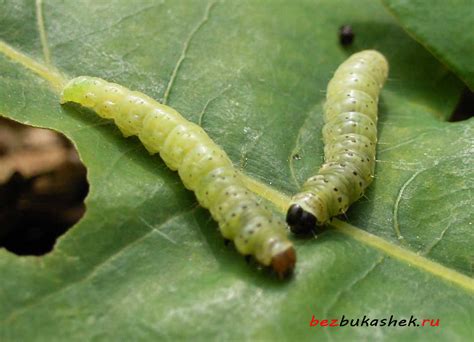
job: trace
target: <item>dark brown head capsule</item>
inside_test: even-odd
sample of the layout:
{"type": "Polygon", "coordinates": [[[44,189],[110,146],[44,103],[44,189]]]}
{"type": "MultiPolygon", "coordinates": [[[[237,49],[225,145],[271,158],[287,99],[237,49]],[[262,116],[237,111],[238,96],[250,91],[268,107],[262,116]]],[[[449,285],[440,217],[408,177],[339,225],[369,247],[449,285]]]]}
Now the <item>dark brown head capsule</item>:
{"type": "Polygon", "coordinates": [[[271,266],[279,278],[282,279],[290,277],[294,269],[296,261],[296,254],[294,248],[290,247],[284,251],[272,257],[271,266]]]}

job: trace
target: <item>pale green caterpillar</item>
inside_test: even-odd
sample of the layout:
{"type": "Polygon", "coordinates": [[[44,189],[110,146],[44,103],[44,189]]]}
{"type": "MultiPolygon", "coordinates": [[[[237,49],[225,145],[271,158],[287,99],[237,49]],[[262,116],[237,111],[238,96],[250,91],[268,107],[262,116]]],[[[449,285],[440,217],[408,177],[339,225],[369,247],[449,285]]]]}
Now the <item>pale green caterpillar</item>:
{"type": "Polygon", "coordinates": [[[304,184],[300,192],[293,197],[287,215],[287,221],[293,233],[307,233],[317,225],[325,225],[333,216],[345,213],[350,205],[361,197],[374,178],[375,160],[377,136],[377,107],[379,94],[388,74],[388,64],[384,56],[375,50],[365,50],[351,56],[339,66],[328,85],[324,114],[325,124],[323,128],[323,133],[325,162],[316,175],[308,179],[304,184]]]}
{"type": "Polygon", "coordinates": [[[266,208],[258,202],[258,198],[246,188],[241,177],[224,151],[216,145],[200,126],[186,120],[175,110],[159,103],[144,94],[132,91],[117,84],[107,82],[98,78],[83,76],[71,80],[63,89],[61,103],[74,102],[92,109],[104,118],[113,119],[125,137],[137,135],[146,148],[151,154],[158,153],[170,169],[177,170],[186,188],[194,191],[200,205],[209,209],[212,216],[218,223],[221,233],[226,239],[233,240],[238,251],[244,255],[253,255],[261,264],[272,267],[281,278],[293,270],[296,259],[295,250],[289,240],[284,222],[276,217],[266,208]]]}

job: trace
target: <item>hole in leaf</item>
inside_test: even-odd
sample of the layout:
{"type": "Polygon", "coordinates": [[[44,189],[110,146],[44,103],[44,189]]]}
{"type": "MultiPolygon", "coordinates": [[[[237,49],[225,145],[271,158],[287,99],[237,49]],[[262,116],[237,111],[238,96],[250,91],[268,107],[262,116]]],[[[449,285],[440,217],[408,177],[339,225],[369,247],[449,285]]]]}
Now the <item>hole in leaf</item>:
{"type": "Polygon", "coordinates": [[[449,121],[454,122],[462,121],[471,118],[474,114],[474,92],[471,91],[466,87],[461,97],[459,102],[454,111],[449,121]]]}
{"type": "Polygon", "coordinates": [[[86,180],[86,169],[80,161],[76,151],[67,138],[51,130],[35,128],[17,123],[0,117],[0,246],[18,255],[41,255],[47,253],[53,249],[56,239],[81,218],[85,210],[83,201],[88,191],[88,184],[86,180]]]}

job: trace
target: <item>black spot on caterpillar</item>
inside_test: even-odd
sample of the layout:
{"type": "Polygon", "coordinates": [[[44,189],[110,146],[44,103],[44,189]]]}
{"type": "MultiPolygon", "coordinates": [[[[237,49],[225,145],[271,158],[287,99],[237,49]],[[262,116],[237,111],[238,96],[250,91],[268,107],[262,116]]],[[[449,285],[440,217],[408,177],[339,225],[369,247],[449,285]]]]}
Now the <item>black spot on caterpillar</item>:
{"type": "Polygon", "coordinates": [[[284,222],[273,215],[271,211],[259,204],[257,196],[249,191],[227,155],[205,132],[200,126],[188,121],[172,108],[161,104],[141,93],[132,91],[118,84],[110,83],[98,78],[83,76],[71,80],[63,89],[61,103],[74,102],[92,109],[104,118],[113,119],[125,137],[137,135],[146,148],[151,154],[158,153],[170,169],[177,171],[186,188],[194,191],[198,201],[202,206],[209,209],[212,216],[218,223],[221,232],[225,239],[232,240],[240,253],[244,255],[253,255],[261,264],[272,267],[281,278],[291,272],[296,261],[295,251],[288,237],[284,222]]]}
{"type": "Polygon", "coordinates": [[[377,136],[376,124],[377,120],[377,106],[379,93],[388,75],[388,64],[384,56],[375,50],[366,50],[353,55],[340,65],[328,85],[326,101],[324,108],[324,116],[325,124],[323,128],[324,151],[325,161],[317,175],[309,178],[302,187],[301,192],[293,196],[287,215],[287,221],[293,233],[307,233],[317,225],[324,225],[334,216],[344,213],[352,203],[359,199],[374,177],[375,159],[377,136]]]}
{"type": "Polygon", "coordinates": [[[354,39],[355,35],[351,26],[349,25],[344,25],[339,28],[339,41],[341,45],[346,46],[351,45],[354,39]]]}

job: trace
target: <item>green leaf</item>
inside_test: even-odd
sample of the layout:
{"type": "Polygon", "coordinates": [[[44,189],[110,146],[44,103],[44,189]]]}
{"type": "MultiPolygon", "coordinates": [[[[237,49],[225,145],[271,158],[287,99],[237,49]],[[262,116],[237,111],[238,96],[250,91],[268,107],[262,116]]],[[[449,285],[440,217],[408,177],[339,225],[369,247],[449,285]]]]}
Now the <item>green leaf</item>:
{"type": "Polygon", "coordinates": [[[463,85],[422,47],[405,34],[377,1],[225,1],[208,3],[201,1],[66,1],[38,1],[36,13],[32,3],[18,0],[1,4],[0,23],[0,113],[19,122],[59,130],[74,142],[87,169],[90,187],[85,218],[61,237],[51,253],[41,257],[20,257],[0,249],[0,341],[35,340],[62,340],[251,339],[276,340],[321,339],[355,340],[376,338],[389,340],[468,339],[472,332],[474,282],[472,278],[472,149],[473,121],[447,123],[463,85]],[[149,156],[136,138],[124,139],[112,123],[99,119],[89,110],[59,104],[59,89],[64,80],[79,75],[98,76],[166,101],[190,120],[201,124],[248,176],[252,188],[282,209],[301,183],[316,171],[322,160],[321,128],[323,92],[335,68],[352,52],[374,47],[386,55],[391,67],[390,78],[383,91],[380,108],[377,176],[366,197],[352,207],[345,222],[336,219],[334,227],[315,239],[295,240],[299,260],[294,277],[283,283],[249,264],[231,247],[226,247],[208,212],[198,207],[193,194],[184,189],[176,173],[169,171],[158,156],[149,156]],[[440,327],[309,327],[313,314],[317,319],[362,318],[366,315],[373,319],[396,318],[440,319],[440,327]],[[352,24],[357,36],[353,45],[347,50],[338,44],[337,30],[341,24],[352,24]]]}
{"type": "Polygon", "coordinates": [[[474,5],[472,0],[432,1],[415,0],[411,1],[403,0],[383,0],[389,10],[398,20],[404,29],[460,77],[474,91],[474,67],[473,63],[474,57],[474,34],[472,28],[474,20],[474,5]]]}

